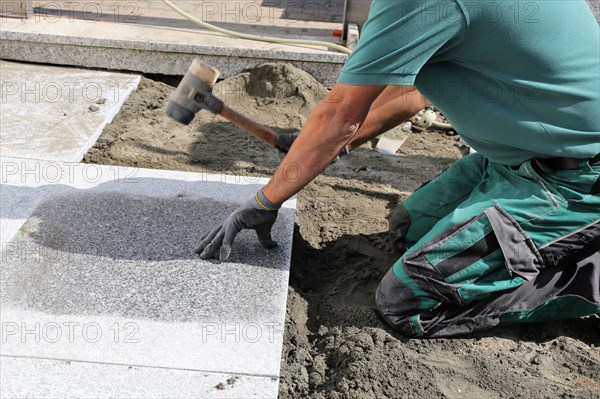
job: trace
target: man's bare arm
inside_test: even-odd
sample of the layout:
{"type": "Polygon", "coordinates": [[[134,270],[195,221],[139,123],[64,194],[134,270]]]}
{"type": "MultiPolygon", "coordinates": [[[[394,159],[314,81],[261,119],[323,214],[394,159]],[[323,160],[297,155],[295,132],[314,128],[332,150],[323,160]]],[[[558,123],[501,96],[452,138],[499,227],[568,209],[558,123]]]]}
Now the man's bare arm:
{"type": "Polygon", "coordinates": [[[348,150],[352,150],[374,138],[399,125],[409,119],[428,105],[428,101],[418,92],[414,86],[388,86],[377,98],[371,106],[367,117],[356,134],[347,145],[348,150]]]}
{"type": "Polygon", "coordinates": [[[234,212],[222,223],[202,237],[196,251],[205,260],[219,255],[219,259],[223,261],[228,259],[236,236],[242,229],[252,229],[256,231],[258,239],[265,248],[272,248],[277,245],[271,236],[271,229],[276,220],[280,204],[295,194],[324,170],[340,151],[358,132],[371,110],[373,121],[363,138],[396,122],[399,112],[392,109],[398,100],[391,99],[386,101],[394,92],[390,88],[387,94],[380,99],[378,108],[372,105],[384,90],[386,86],[358,86],[337,84],[332,92],[313,110],[294,144],[268,184],[234,212]],[[389,119],[377,121],[377,115],[389,119]]]}
{"type": "Polygon", "coordinates": [[[264,195],[274,203],[282,203],[294,195],[323,171],[357,132],[367,115],[372,103],[386,87],[384,86],[357,86],[338,83],[327,97],[319,103],[309,116],[301,132],[283,161],[278,168],[269,184],[263,190],[264,195]]]}

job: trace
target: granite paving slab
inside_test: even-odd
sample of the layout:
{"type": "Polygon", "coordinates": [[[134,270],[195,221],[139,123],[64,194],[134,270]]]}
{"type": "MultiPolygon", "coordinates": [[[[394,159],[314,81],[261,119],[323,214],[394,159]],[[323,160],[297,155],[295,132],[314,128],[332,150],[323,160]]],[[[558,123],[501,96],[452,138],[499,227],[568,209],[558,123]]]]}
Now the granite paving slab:
{"type": "MultiPolygon", "coordinates": [[[[0,354],[4,356],[216,373],[277,379],[279,373],[295,207],[295,200],[288,201],[282,208],[272,233],[279,246],[269,251],[262,249],[251,231],[242,232],[236,240],[234,250],[229,262],[202,261],[192,251],[201,235],[213,228],[267,182],[264,178],[150,170],[54,162],[28,161],[18,170],[11,169],[11,179],[3,177],[2,192],[23,198],[40,197],[39,203],[13,238],[2,245],[2,267],[0,271],[0,316],[2,327],[0,354]],[[49,165],[61,168],[61,175],[50,180],[31,173],[33,162],[41,171],[49,165]]],[[[23,217],[23,212],[9,209],[2,213],[3,221],[23,217]]],[[[2,384],[11,384],[11,380],[3,379],[2,384]]]]}
{"type": "Polygon", "coordinates": [[[91,399],[118,398],[128,399],[169,398],[187,399],[192,398],[212,399],[273,398],[277,396],[277,379],[269,377],[262,377],[159,368],[137,367],[132,366],[11,357],[0,356],[0,381],[17,381],[13,384],[0,384],[0,398],[46,398],[50,399],[65,398],[91,399]]]}
{"type": "Polygon", "coordinates": [[[62,178],[63,164],[44,161],[40,161],[6,157],[0,157],[0,242],[3,246],[10,241],[48,192],[50,182],[57,181],[62,178]]]}
{"type": "MultiPolygon", "coordinates": [[[[289,36],[293,35],[322,36],[322,40],[339,41],[332,34],[333,29],[340,28],[344,15],[344,0],[330,0],[321,3],[310,0],[288,0],[273,2],[250,0],[239,0],[227,2],[218,2],[202,0],[174,0],[173,3],[184,11],[216,26],[241,32],[266,35],[289,36]]],[[[101,22],[114,22],[183,28],[200,28],[159,0],[130,0],[120,4],[110,0],[78,0],[77,2],[59,1],[35,3],[36,18],[55,21],[61,18],[73,20],[79,19],[90,23],[101,22]]]]}
{"type": "MultiPolygon", "coordinates": [[[[53,19],[34,17],[24,21],[7,19],[0,30],[0,45],[2,58],[10,60],[123,70],[166,75],[184,75],[193,59],[199,57],[219,69],[223,78],[230,77],[244,70],[266,62],[288,62],[310,73],[323,84],[333,86],[348,55],[321,47],[268,43],[229,37],[213,32],[187,28],[143,25],[113,22],[74,20],[64,16],[53,19]]],[[[309,37],[305,32],[288,37],[299,39],[315,39],[323,40],[323,36],[309,37]]]]}
{"type": "Polygon", "coordinates": [[[113,119],[130,93],[136,89],[140,79],[139,75],[31,64],[15,63],[0,60],[0,83],[2,90],[0,105],[0,155],[5,156],[36,159],[77,162],[81,160],[87,151],[96,141],[106,124],[113,119]]]}

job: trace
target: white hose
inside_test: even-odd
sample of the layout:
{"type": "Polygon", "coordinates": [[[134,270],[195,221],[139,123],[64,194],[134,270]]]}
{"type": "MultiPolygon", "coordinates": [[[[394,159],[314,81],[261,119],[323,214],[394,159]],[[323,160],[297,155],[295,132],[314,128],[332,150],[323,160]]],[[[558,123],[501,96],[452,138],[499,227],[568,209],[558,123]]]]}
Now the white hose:
{"type": "Polygon", "coordinates": [[[337,44],[328,42],[311,40],[291,39],[287,39],[254,35],[237,32],[217,27],[217,26],[207,23],[183,10],[169,0],[161,0],[167,5],[176,12],[198,25],[208,30],[214,31],[226,35],[243,39],[267,42],[285,44],[290,44],[316,46],[321,46],[336,50],[346,54],[351,54],[352,50],[337,44]]]}
{"type": "Polygon", "coordinates": [[[434,122],[432,126],[435,128],[442,130],[451,130],[455,129],[451,126],[451,124],[440,122],[436,122],[438,121],[434,122]]]}

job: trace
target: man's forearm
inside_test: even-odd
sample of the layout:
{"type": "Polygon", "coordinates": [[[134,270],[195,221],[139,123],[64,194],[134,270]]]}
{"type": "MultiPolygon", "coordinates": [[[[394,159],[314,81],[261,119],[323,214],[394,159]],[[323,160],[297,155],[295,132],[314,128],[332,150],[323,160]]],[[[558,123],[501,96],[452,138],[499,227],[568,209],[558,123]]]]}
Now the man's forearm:
{"type": "Polygon", "coordinates": [[[414,86],[388,86],[373,103],[365,120],[358,131],[347,145],[348,150],[352,150],[406,121],[428,105],[428,101],[418,92],[414,86]]]}
{"type": "Polygon", "coordinates": [[[366,117],[370,106],[374,100],[383,90],[384,86],[351,86],[338,84],[334,89],[314,110],[309,116],[301,132],[283,161],[278,168],[269,184],[263,190],[264,195],[274,203],[282,203],[294,195],[323,171],[355,134],[366,117]]]}

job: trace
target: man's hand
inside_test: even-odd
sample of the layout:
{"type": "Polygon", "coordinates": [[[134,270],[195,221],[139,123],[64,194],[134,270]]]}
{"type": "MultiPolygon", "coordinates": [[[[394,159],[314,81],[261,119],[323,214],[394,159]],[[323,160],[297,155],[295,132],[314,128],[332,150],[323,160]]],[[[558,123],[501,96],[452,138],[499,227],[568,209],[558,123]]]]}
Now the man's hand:
{"type": "MultiPolygon", "coordinates": [[[[284,160],[283,159],[297,138],[301,131],[296,131],[291,133],[279,133],[277,136],[278,153],[280,160],[284,160]]],[[[338,155],[331,163],[334,163],[338,161],[340,157],[348,154],[349,150],[347,146],[345,146],[338,155]]]]}
{"type": "Polygon", "coordinates": [[[214,257],[219,251],[219,257],[220,261],[226,261],[231,253],[233,243],[235,238],[240,231],[244,229],[252,229],[256,231],[259,240],[263,247],[270,249],[276,247],[277,243],[271,239],[271,229],[276,220],[280,205],[272,204],[261,191],[255,193],[255,196],[235,211],[220,225],[207,234],[202,237],[199,245],[195,252],[199,254],[202,259],[208,259],[214,257]]]}
{"type": "Polygon", "coordinates": [[[299,135],[300,131],[296,131],[291,133],[281,133],[277,134],[276,139],[277,146],[279,151],[283,152],[284,154],[288,152],[292,145],[299,135]]]}

